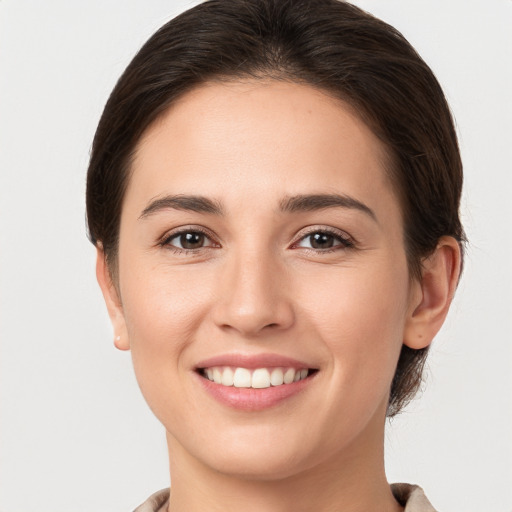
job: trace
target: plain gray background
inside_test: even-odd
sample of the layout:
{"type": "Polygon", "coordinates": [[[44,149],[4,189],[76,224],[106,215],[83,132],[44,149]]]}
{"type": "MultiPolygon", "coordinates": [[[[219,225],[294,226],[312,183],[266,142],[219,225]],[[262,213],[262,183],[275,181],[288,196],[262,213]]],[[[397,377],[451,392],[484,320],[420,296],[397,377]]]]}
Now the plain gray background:
{"type": "MultiPolygon", "coordinates": [[[[114,350],[112,334],[94,274],[94,249],[86,240],[84,213],[85,174],[92,137],[103,106],[117,78],[141,44],[163,23],[195,2],[180,0],[91,0],[84,2],[64,0],[0,0],[0,501],[0,512],[129,511],[154,491],[168,485],[167,458],[163,429],[144,404],[133,376],[129,354],[114,350]]],[[[466,174],[462,214],[470,241],[465,272],[447,323],[434,343],[423,395],[387,429],[388,480],[420,483],[437,509],[453,512],[510,512],[512,508],[512,208],[510,198],[512,190],[512,0],[360,0],[355,3],[398,27],[430,64],[444,88],[456,118],[466,174]]]]}

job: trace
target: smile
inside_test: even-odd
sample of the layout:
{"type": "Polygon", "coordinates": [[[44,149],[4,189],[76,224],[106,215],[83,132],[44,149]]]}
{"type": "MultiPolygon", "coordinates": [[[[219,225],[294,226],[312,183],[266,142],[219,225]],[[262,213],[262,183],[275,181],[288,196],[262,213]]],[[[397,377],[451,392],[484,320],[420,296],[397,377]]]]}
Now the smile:
{"type": "Polygon", "coordinates": [[[195,374],[202,389],[217,402],[234,409],[241,411],[258,411],[277,406],[304,392],[313,386],[319,371],[319,367],[313,367],[310,363],[281,355],[268,353],[256,354],[248,354],[233,353],[220,355],[198,362],[194,369],[195,374]]]}
{"type": "Polygon", "coordinates": [[[264,368],[258,368],[250,369],[242,367],[217,366],[200,369],[200,372],[202,376],[215,383],[227,387],[244,388],[263,389],[271,387],[287,385],[306,379],[312,371],[306,368],[295,369],[290,367],[264,368]]]}

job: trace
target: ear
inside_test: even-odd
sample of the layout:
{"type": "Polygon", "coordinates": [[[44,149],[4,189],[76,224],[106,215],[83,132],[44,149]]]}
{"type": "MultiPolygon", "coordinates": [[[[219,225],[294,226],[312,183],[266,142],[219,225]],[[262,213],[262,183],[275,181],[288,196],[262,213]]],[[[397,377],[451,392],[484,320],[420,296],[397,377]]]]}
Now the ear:
{"type": "Polygon", "coordinates": [[[420,280],[415,280],[411,292],[411,305],[406,322],[403,343],[410,348],[419,349],[427,347],[438,332],[445,320],[455,292],[460,274],[461,258],[461,252],[459,244],[453,237],[446,236],[441,238],[433,254],[422,261],[422,274],[420,280]]]}
{"type": "Polygon", "coordinates": [[[114,283],[109,269],[106,260],[105,254],[102,248],[98,245],[97,250],[96,273],[97,280],[102,291],[103,295],[114,331],[114,345],[120,350],[129,350],[130,348],[127,332],[123,309],[118,290],[114,283]]]}

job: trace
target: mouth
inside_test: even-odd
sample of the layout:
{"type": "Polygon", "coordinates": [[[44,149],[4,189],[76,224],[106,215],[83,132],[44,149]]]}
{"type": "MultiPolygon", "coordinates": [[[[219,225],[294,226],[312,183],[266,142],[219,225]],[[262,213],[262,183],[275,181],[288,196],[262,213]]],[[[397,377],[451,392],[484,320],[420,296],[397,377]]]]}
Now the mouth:
{"type": "Polygon", "coordinates": [[[312,386],[319,369],[309,366],[306,362],[271,354],[248,355],[234,354],[227,354],[203,361],[196,366],[195,371],[203,390],[218,403],[240,411],[259,411],[277,406],[300,394],[312,386]]]}
{"type": "Polygon", "coordinates": [[[216,384],[226,387],[261,389],[266,389],[271,387],[286,386],[306,379],[316,373],[316,369],[309,368],[279,367],[270,367],[252,368],[225,366],[212,366],[204,368],[200,368],[197,370],[200,376],[216,384]]]}

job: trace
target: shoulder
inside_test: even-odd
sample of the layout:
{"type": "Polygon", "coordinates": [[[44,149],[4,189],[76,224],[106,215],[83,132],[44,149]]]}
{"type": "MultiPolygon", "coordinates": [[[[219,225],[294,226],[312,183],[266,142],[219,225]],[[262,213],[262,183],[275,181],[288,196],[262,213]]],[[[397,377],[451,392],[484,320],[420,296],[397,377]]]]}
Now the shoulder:
{"type": "Polygon", "coordinates": [[[146,501],[136,508],[133,512],[166,512],[167,507],[169,498],[170,491],[167,487],[167,489],[163,489],[151,495],[146,501]]]}
{"type": "Polygon", "coordinates": [[[392,492],[398,502],[405,507],[405,512],[436,512],[432,505],[426,497],[422,488],[418,486],[404,483],[397,483],[391,485],[392,492]]]}
{"type": "MultiPolygon", "coordinates": [[[[426,497],[421,487],[414,485],[402,483],[391,484],[392,492],[399,503],[406,508],[404,512],[436,512],[426,497]]],[[[170,492],[169,489],[163,489],[153,494],[143,503],[132,512],[165,512],[167,507],[170,492]]]]}

